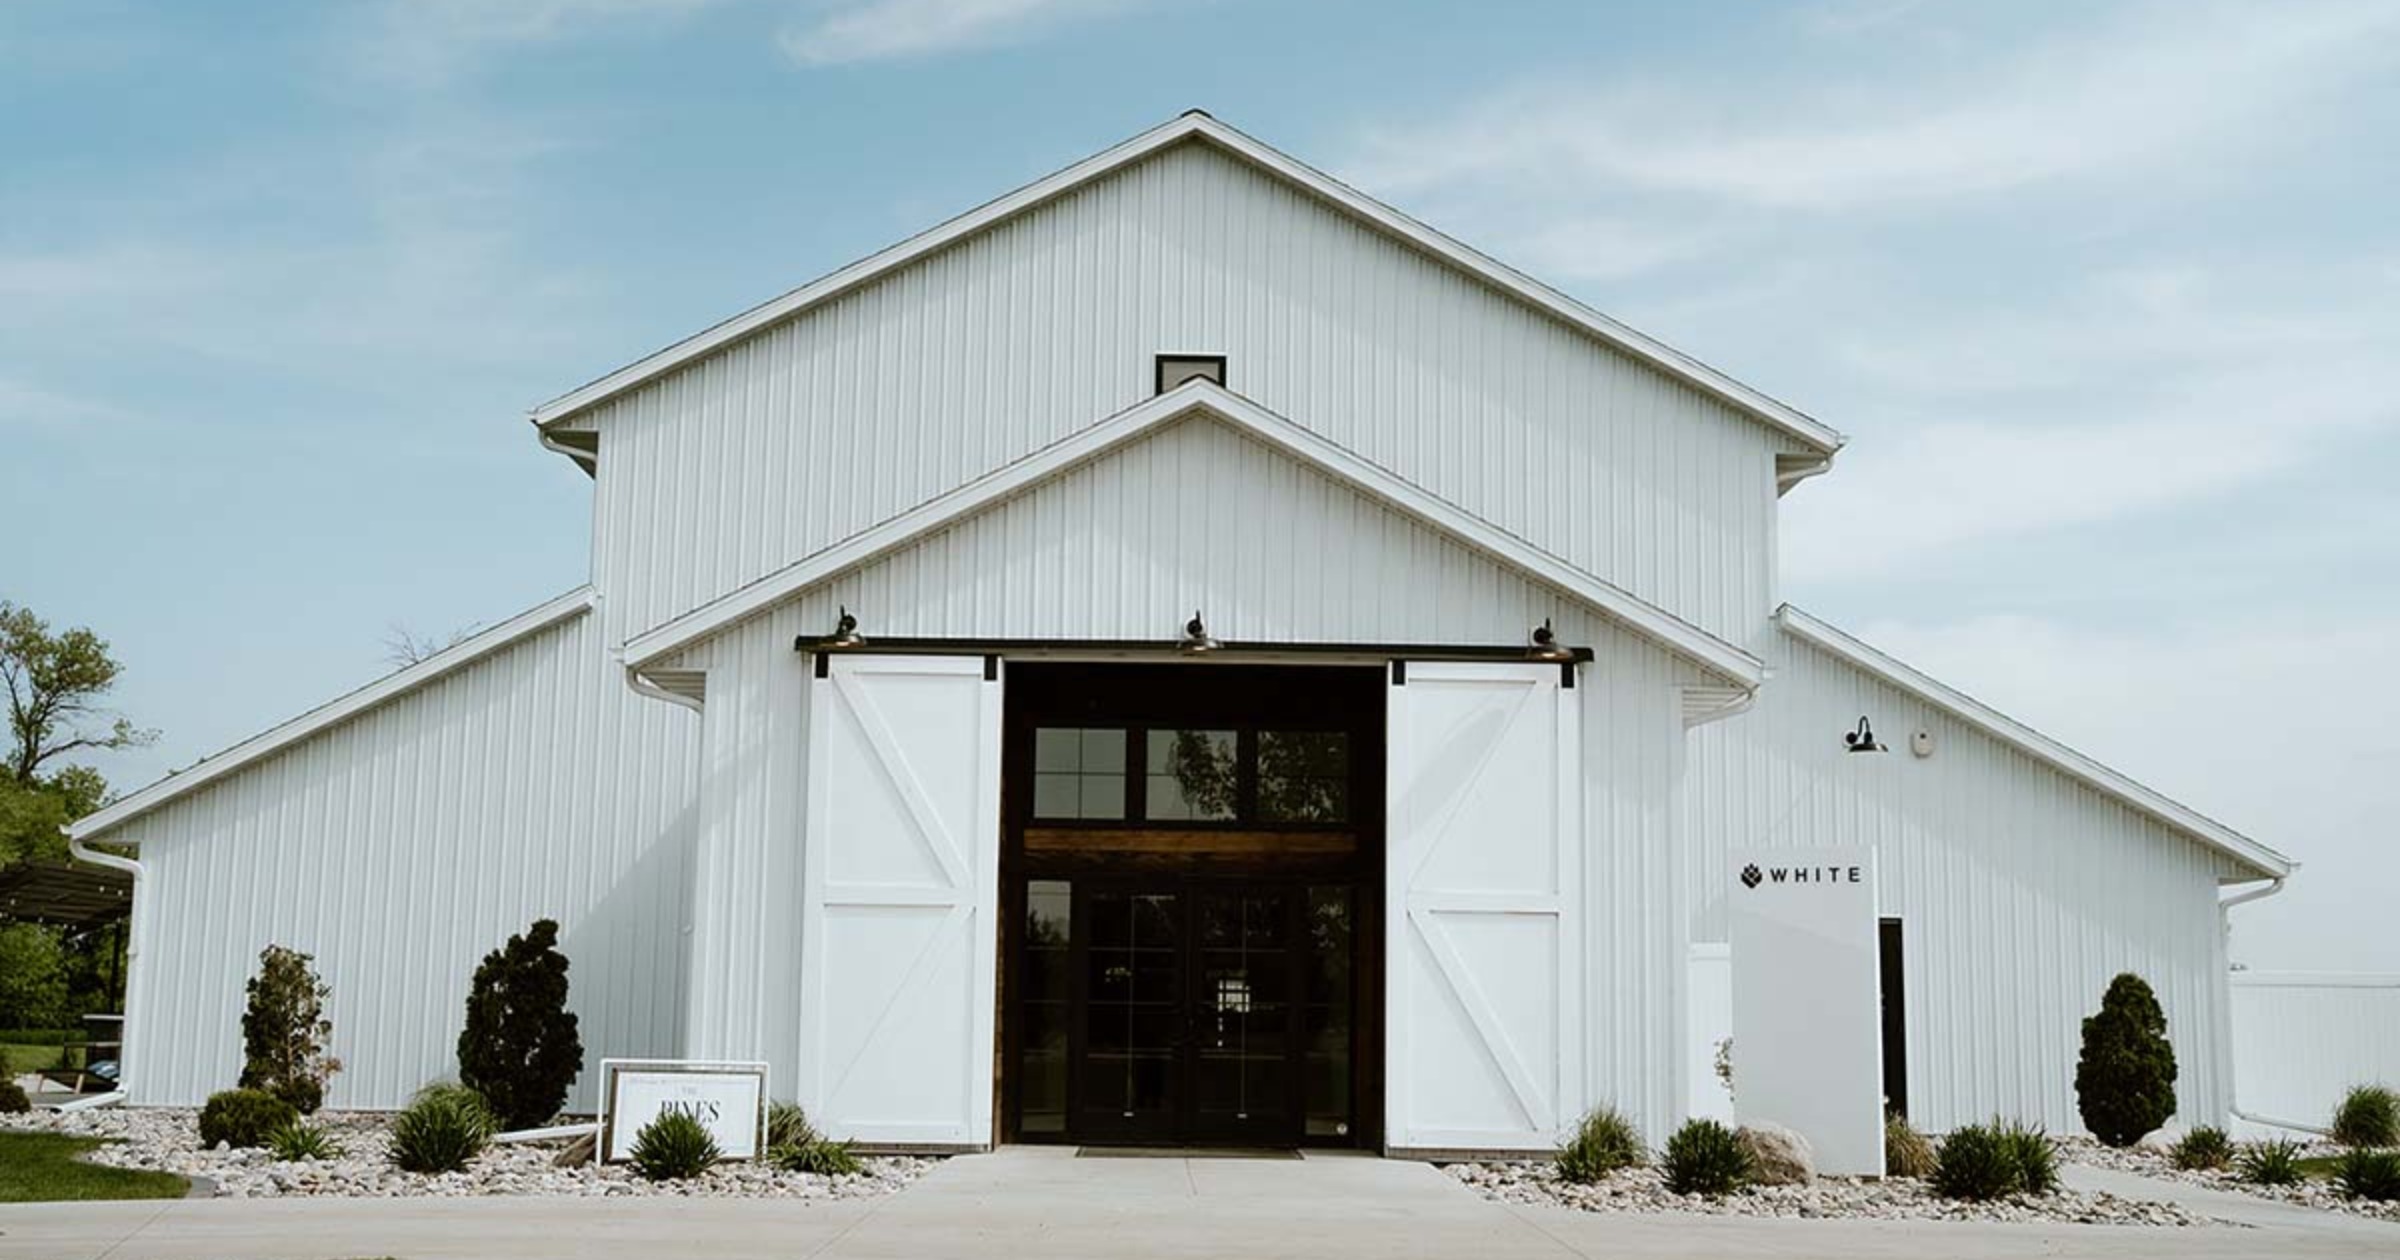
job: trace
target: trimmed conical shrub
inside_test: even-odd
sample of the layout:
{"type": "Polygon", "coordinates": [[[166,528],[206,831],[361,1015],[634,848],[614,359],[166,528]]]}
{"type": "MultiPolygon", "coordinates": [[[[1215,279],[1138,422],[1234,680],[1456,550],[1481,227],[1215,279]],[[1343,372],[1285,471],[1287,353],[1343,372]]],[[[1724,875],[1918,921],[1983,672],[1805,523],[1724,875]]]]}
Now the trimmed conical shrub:
{"type": "Polygon", "coordinates": [[[558,924],[544,918],[485,957],[475,972],[457,1050],[460,1080],[486,1101],[504,1131],[539,1126],[560,1112],[584,1059],[575,1015],[566,1009],[569,960],[556,949],[558,924]]]}
{"type": "Polygon", "coordinates": [[[2128,972],[2112,979],[2098,1012],[2082,1021],[2082,1046],[2074,1079],[2080,1113],[2086,1128],[2105,1145],[2126,1148],[2160,1127],[2174,1113],[2177,1070],[2164,1014],[2149,984],[2128,972]]]}

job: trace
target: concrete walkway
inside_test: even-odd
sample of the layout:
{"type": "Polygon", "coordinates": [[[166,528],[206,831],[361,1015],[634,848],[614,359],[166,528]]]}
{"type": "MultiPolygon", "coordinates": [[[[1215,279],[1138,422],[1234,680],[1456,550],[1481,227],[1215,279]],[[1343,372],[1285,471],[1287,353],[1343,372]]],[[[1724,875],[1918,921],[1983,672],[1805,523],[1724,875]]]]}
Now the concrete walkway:
{"type": "MultiPolygon", "coordinates": [[[[338,1257],[452,1258],[725,1256],[790,1258],[955,1257],[983,1260],[1230,1256],[1381,1260],[1423,1256],[1558,1260],[1655,1257],[2156,1257],[2400,1257],[2400,1226],[2288,1209],[2263,1212],[2258,1227],[2166,1231],[2116,1227],[1776,1221],[1669,1215],[1601,1215],[1489,1203],[1425,1165],[1350,1155],[1291,1160],[1079,1159],[1066,1149],[1012,1148],[993,1155],[951,1160],[910,1190],[886,1199],[815,1204],[748,1200],[228,1200],[0,1207],[0,1260],[334,1260],[338,1257]]],[[[2104,1187],[2165,1198],[2172,1185],[2133,1178],[2104,1187]]],[[[2247,1199],[2232,1208],[2278,1208],[2247,1199]]],[[[2192,1195],[2240,1198],[2183,1186],[2192,1195]]]]}

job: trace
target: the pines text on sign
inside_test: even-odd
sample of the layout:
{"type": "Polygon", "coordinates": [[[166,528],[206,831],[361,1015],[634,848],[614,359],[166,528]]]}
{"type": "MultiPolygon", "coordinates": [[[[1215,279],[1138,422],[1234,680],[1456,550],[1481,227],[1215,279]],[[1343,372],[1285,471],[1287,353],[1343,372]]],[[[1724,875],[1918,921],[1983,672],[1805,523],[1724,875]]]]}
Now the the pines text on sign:
{"type": "Polygon", "coordinates": [[[601,1155],[604,1163],[628,1160],[640,1130],[664,1112],[681,1112],[700,1122],[713,1136],[722,1158],[736,1160],[755,1159],[762,1151],[767,1095],[767,1065],[762,1062],[737,1062],[604,1059],[603,1064],[601,1155]]]}

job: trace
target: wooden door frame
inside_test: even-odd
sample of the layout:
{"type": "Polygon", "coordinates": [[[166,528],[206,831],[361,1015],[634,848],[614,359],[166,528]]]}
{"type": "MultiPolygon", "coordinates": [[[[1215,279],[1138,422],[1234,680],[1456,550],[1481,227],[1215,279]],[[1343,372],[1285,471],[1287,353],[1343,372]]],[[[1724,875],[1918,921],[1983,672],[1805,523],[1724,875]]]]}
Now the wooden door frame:
{"type": "MultiPolygon", "coordinates": [[[[1073,1071],[1070,1067],[1067,1129],[1054,1135],[1023,1133],[1019,1073],[1023,1027],[1013,1007],[1022,985],[1027,881],[1058,879],[1082,882],[1226,880],[1288,882],[1296,892],[1294,913],[1304,912],[1308,887],[1343,886],[1351,892],[1349,1133],[1311,1139],[1306,1133],[1305,1039],[1294,1037],[1294,1127],[1302,1145],[1373,1150],[1382,1147],[1384,1018],[1383,938],[1385,709],[1386,665],[1081,664],[1012,662],[1004,702],[999,915],[999,981],[996,994],[994,1128],[998,1142],[1076,1143],[1073,1071]],[[1026,831],[1032,827],[1029,772],[1033,726],[1068,724],[1128,727],[1129,811],[1137,799],[1129,781],[1139,773],[1137,728],[1340,729],[1351,734],[1350,819],[1336,826],[1278,828],[1322,848],[1328,831],[1346,831],[1355,838],[1347,853],[1304,859],[1222,853],[1164,856],[1137,863],[1027,854],[1026,831]],[[1171,683],[1167,695],[1146,694],[1144,684],[1171,683]],[[1093,699],[1120,701],[1093,708],[1093,699]]],[[[1177,824],[1172,829],[1209,834],[1228,846],[1262,833],[1256,824],[1177,824]]],[[[1091,824],[1095,830],[1140,827],[1139,823],[1091,824]]],[[[1294,993],[1295,1024],[1304,1018],[1304,1001],[1294,993]]],[[[1070,934],[1085,930],[1079,914],[1070,934]]]]}

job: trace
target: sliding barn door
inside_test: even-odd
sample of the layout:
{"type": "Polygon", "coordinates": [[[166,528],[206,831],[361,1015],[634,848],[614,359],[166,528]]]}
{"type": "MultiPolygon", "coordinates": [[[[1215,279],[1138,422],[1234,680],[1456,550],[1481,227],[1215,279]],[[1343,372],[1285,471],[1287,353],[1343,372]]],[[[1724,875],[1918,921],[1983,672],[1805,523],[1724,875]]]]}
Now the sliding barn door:
{"type": "Polygon", "coordinates": [[[1388,708],[1387,1034],[1387,1146],[1396,1149],[1547,1150],[1584,1105],[1582,1062],[1579,722],[1569,675],[1555,665],[1409,662],[1394,668],[1388,708]]]}
{"type": "Polygon", "coordinates": [[[1001,690],[997,661],[984,658],[834,655],[812,686],[803,883],[798,1097],[820,1128],[837,1137],[876,1143],[990,1144],[992,1135],[1001,690]]]}

